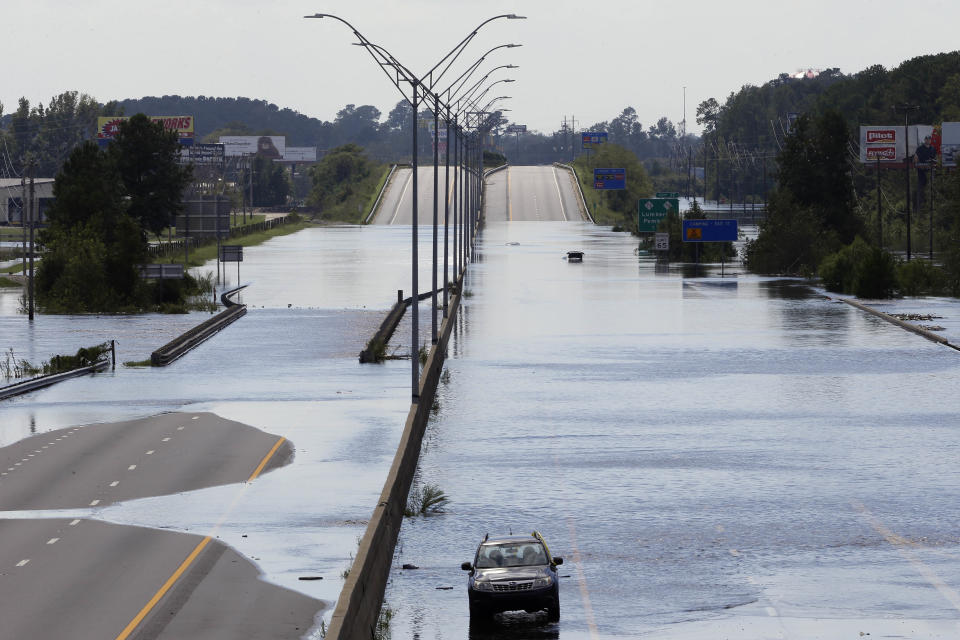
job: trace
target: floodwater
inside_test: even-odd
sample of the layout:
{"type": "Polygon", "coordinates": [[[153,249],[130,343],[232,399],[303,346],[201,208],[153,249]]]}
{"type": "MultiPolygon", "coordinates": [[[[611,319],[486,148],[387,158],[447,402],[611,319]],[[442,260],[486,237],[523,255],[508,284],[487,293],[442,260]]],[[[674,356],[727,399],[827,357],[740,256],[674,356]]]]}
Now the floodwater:
{"type": "MultiPolygon", "coordinates": [[[[960,424],[955,397],[960,379],[960,355],[793,281],[755,277],[728,265],[723,279],[716,268],[666,267],[634,252],[635,240],[582,223],[488,223],[465,285],[466,296],[447,362],[450,380],[439,387],[439,411],[428,426],[417,483],[439,486],[451,500],[444,514],[405,520],[385,603],[392,613],[391,638],[494,638],[847,639],[857,637],[949,638],[960,637],[960,469],[960,424]],[[484,534],[524,533],[542,531],[554,555],[561,556],[561,622],[551,625],[543,615],[507,614],[470,631],[463,561],[469,561],[484,534]],[[583,264],[567,264],[563,255],[574,248],[585,251],[583,264]]],[[[960,318],[958,303],[935,299],[927,313],[960,318]]],[[[922,299],[891,304],[918,312],[929,307],[922,299]]]]}
{"type": "MultiPolygon", "coordinates": [[[[359,365],[358,354],[396,300],[398,288],[410,295],[410,227],[315,227],[246,249],[239,280],[250,285],[241,294],[249,313],[167,368],[131,368],[118,363],[149,358],[149,353],[210,314],[123,316],[37,316],[32,326],[17,312],[20,290],[0,291],[0,346],[35,362],[109,339],[117,340],[118,364],[116,371],[71,380],[44,390],[2,402],[0,409],[0,447],[35,433],[72,425],[121,420],[171,411],[209,411],[290,439],[296,452],[291,465],[263,475],[250,485],[218,487],[176,495],[136,500],[84,514],[111,522],[203,533],[214,531],[219,538],[256,562],[269,580],[333,604],[382,486],[401,434],[410,403],[411,361],[397,360],[380,365],[359,365]],[[323,580],[299,581],[309,575],[323,580]]],[[[431,228],[420,227],[420,290],[430,289],[431,228]]],[[[391,348],[409,355],[410,335],[398,333],[391,348]]],[[[429,301],[421,303],[421,336],[429,329],[429,301]]],[[[225,269],[230,284],[238,281],[235,263],[225,269]]],[[[52,517],[58,514],[18,514],[18,517],[52,517]]],[[[214,262],[201,270],[216,270],[214,262]]]]}

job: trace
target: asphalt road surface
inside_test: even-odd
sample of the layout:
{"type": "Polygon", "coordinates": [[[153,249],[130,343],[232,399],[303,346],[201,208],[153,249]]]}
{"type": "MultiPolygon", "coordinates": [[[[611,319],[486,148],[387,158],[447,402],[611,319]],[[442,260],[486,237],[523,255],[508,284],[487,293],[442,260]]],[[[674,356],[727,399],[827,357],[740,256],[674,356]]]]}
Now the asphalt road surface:
{"type": "MultiPolygon", "coordinates": [[[[495,172],[486,179],[486,219],[491,222],[504,221],[583,221],[577,201],[576,188],[568,171],[550,166],[518,166],[495,172]]],[[[373,220],[373,224],[412,224],[412,169],[404,168],[396,170],[386,191],[379,211],[373,220]]],[[[420,167],[418,174],[418,220],[420,225],[433,224],[433,167],[420,167]]],[[[445,173],[441,166],[439,178],[439,197],[438,220],[442,224],[445,173]]],[[[454,181],[452,174],[450,180],[452,190],[454,181]]]]}
{"type": "Polygon", "coordinates": [[[583,221],[569,171],[551,166],[514,166],[492,174],[487,179],[485,216],[487,222],[514,221],[583,221]]]}
{"type": "MultiPolygon", "coordinates": [[[[138,420],[70,428],[32,436],[0,450],[0,559],[0,638],[299,638],[310,628],[322,604],[312,598],[262,582],[254,565],[215,539],[216,531],[201,536],[105,523],[90,518],[98,509],[119,501],[236,483],[238,501],[248,481],[290,460],[293,448],[287,440],[207,413],[171,413],[138,420]]],[[[230,506],[225,505],[221,521],[229,516],[230,506]]]]}
{"type": "MultiPolygon", "coordinates": [[[[374,219],[372,224],[392,224],[407,225],[412,224],[413,182],[413,173],[411,167],[396,169],[384,194],[380,209],[374,219]]],[[[427,167],[421,166],[418,171],[417,199],[418,205],[418,225],[433,224],[433,196],[434,172],[432,164],[427,167]]],[[[445,194],[445,167],[441,165],[439,169],[438,182],[438,222],[442,225],[444,212],[443,201],[445,194]]],[[[451,168],[449,196],[452,202],[454,177],[452,166],[451,168]]]]}

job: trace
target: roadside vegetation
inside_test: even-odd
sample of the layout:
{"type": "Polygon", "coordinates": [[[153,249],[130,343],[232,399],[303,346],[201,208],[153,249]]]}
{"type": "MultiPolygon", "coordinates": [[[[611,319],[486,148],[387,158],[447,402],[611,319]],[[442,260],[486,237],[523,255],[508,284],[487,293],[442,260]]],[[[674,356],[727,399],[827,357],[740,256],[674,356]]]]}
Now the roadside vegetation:
{"type": "Polygon", "coordinates": [[[960,121],[960,51],[915,57],[890,70],[878,65],[848,76],[833,68],[798,78],[784,75],[761,86],[745,86],[722,103],[712,98],[699,104],[696,121],[705,127],[703,148],[710,152],[699,161],[707,167],[707,188],[712,198],[733,197],[744,202],[762,193],[769,173],[770,185],[767,217],[756,240],[746,246],[746,267],[759,273],[820,277],[828,290],[870,298],[900,295],[960,295],[960,173],[935,167],[925,188],[919,190],[917,168],[911,169],[910,224],[912,260],[907,263],[907,194],[903,168],[880,170],[860,163],[857,157],[859,124],[895,125],[904,121],[892,108],[900,104],[918,105],[909,122],[937,126],[942,122],[960,121]],[[799,116],[788,121],[791,111],[799,116]]]}
{"type": "Polygon", "coordinates": [[[375,162],[366,155],[362,147],[354,144],[348,144],[334,149],[319,162],[311,168],[312,188],[308,201],[309,205],[318,209],[320,221],[335,221],[349,223],[361,223],[372,207],[389,171],[389,166],[375,162]]]}
{"type": "Polygon", "coordinates": [[[572,165],[576,173],[587,204],[594,219],[597,224],[613,226],[615,230],[636,231],[637,226],[637,199],[654,196],[653,185],[646,171],[634,153],[612,142],[600,146],[596,152],[580,156],[572,165]],[[598,191],[594,189],[593,172],[594,168],[615,168],[626,168],[626,189],[621,191],[598,191]]]}
{"type": "Polygon", "coordinates": [[[45,375],[51,375],[89,366],[104,360],[111,350],[110,342],[105,342],[97,345],[81,348],[73,355],[55,355],[48,360],[35,365],[25,359],[17,357],[12,348],[5,352],[0,360],[0,375],[7,380],[45,375]]]}
{"type": "Polygon", "coordinates": [[[163,127],[138,114],[122,124],[115,140],[104,150],[92,142],[86,142],[75,148],[58,174],[54,186],[55,202],[48,212],[49,226],[40,233],[40,241],[47,249],[36,273],[37,307],[49,313],[108,312],[154,310],[169,304],[183,303],[194,291],[196,283],[189,278],[175,284],[171,281],[147,282],[140,278],[138,266],[147,262],[147,233],[157,234],[169,225],[181,205],[181,194],[191,178],[190,169],[179,166],[176,160],[179,144],[175,135],[164,131],[163,127]]]}

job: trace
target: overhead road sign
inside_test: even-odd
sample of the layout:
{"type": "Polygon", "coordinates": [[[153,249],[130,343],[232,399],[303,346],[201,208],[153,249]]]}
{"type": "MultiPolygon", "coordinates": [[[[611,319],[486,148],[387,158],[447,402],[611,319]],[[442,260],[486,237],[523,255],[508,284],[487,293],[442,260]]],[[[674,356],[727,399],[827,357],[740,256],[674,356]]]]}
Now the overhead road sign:
{"type": "Polygon", "coordinates": [[[608,136],[608,132],[584,132],[581,134],[582,140],[582,148],[591,148],[591,146],[607,143],[608,136]]]}
{"type": "Polygon", "coordinates": [[[736,219],[707,220],[703,219],[689,219],[682,221],[682,241],[687,242],[731,242],[738,240],[738,227],[736,219]]]}
{"type": "Polygon", "coordinates": [[[597,190],[626,190],[625,168],[596,168],[594,171],[594,188],[597,190]]]}
{"type": "Polygon", "coordinates": [[[655,192],[655,198],[670,198],[675,199],[679,198],[679,192],[655,192]]]}
{"type": "Polygon", "coordinates": [[[516,124],[512,124],[507,126],[504,133],[515,133],[517,134],[522,133],[526,133],[527,129],[527,125],[516,124]]]}
{"type": "Polygon", "coordinates": [[[638,200],[638,232],[656,232],[661,221],[670,213],[679,211],[679,200],[674,198],[647,198],[638,200]]]}

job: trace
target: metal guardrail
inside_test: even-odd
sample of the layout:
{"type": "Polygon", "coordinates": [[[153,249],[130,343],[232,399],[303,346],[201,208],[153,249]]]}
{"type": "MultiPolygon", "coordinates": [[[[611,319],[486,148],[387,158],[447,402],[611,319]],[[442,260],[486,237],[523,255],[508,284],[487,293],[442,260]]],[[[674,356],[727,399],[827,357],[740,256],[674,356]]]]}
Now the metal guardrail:
{"type": "Polygon", "coordinates": [[[484,178],[494,173],[505,169],[510,166],[508,162],[504,164],[490,169],[484,170],[483,174],[484,178]]]}
{"type": "Polygon", "coordinates": [[[61,373],[42,376],[37,377],[0,388],[0,400],[2,400],[27,393],[50,386],[62,381],[96,372],[106,368],[112,364],[107,360],[102,360],[88,366],[61,373]]]}
{"type": "Polygon", "coordinates": [[[392,165],[387,177],[382,186],[376,200],[367,216],[364,220],[364,224],[369,224],[380,206],[383,196],[387,188],[390,183],[395,172],[399,165],[395,163],[392,165]]]}
{"type": "Polygon", "coordinates": [[[232,301],[227,297],[248,286],[243,285],[221,294],[221,301],[228,306],[225,310],[189,330],[151,353],[151,366],[166,366],[175,361],[202,343],[221,330],[247,313],[246,306],[232,301]]]}
{"type": "Polygon", "coordinates": [[[579,202],[581,213],[586,215],[585,216],[590,223],[595,223],[595,221],[590,213],[589,208],[586,204],[585,198],[576,172],[572,166],[561,163],[554,163],[554,165],[565,169],[571,173],[574,182],[577,188],[577,193],[579,197],[579,202]]]}

